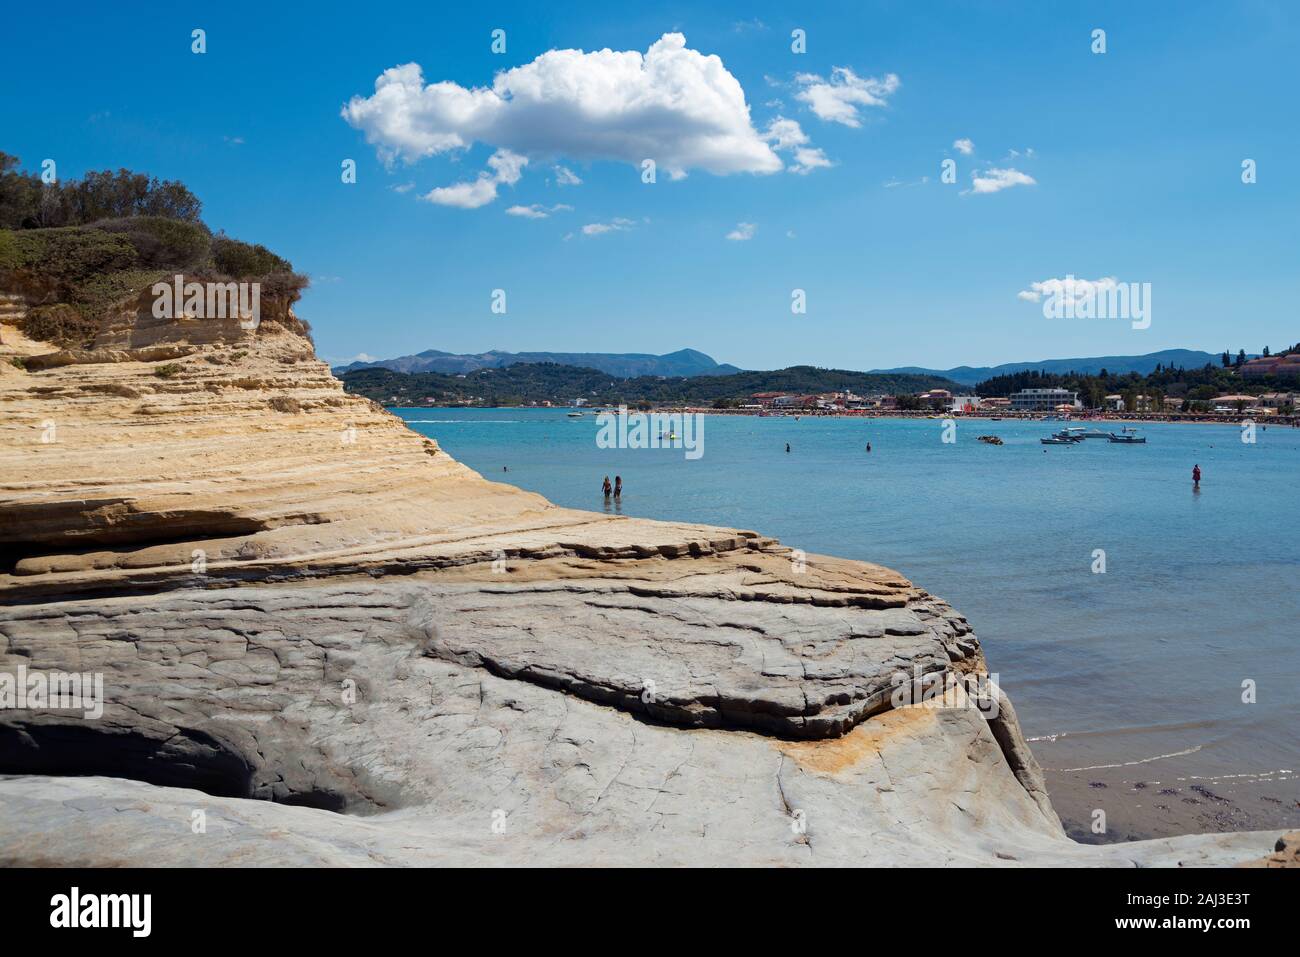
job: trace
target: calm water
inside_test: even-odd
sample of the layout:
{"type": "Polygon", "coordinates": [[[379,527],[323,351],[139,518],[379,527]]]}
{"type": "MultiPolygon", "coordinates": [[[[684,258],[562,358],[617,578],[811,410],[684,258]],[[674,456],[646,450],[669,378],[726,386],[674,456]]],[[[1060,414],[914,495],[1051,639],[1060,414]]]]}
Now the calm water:
{"type": "Polygon", "coordinates": [[[975,421],[959,425],[956,444],[941,443],[941,421],[708,416],[702,459],[687,461],[681,450],[601,450],[593,415],[570,421],[561,410],[393,410],[482,475],[533,490],[562,505],[600,511],[603,475],[624,477],[623,514],[754,529],[809,551],[874,561],[897,569],[969,617],[1041,760],[1050,771],[1143,766],[1151,777],[1224,779],[1262,774],[1272,792],[1294,804],[1300,760],[1300,520],[1296,512],[1300,430],[1270,427],[1246,445],[1235,426],[1150,424],[1146,446],[1122,446],[1095,439],[1074,447],[1045,447],[1037,441],[1059,424],[975,421]],[[1242,681],[1256,682],[1257,704],[1242,703],[1242,681]],[[1189,472],[1197,462],[1204,472],[1201,492],[1193,493],[1189,472]],[[1007,444],[993,448],[975,440],[982,433],[999,434],[1007,444]],[[1094,549],[1105,550],[1106,573],[1092,573],[1094,549]]]}

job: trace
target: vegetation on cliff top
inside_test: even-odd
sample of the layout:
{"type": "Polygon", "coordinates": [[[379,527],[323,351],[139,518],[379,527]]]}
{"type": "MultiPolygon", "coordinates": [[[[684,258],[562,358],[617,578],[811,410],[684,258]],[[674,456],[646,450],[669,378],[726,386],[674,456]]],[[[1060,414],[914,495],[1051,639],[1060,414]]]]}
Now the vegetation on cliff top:
{"type": "Polygon", "coordinates": [[[284,315],[309,282],[291,263],[263,246],[212,233],[200,218],[202,204],[185,185],[125,170],[89,172],[82,179],[46,185],[37,174],[20,171],[18,158],[0,151],[0,288],[23,293],[36,302],[23,321],[24,335],[70,348],[91,341],[105,312],[176,272],[197,280],[261,282],[263,299],[284,304],[276,311],[284,315]]]}

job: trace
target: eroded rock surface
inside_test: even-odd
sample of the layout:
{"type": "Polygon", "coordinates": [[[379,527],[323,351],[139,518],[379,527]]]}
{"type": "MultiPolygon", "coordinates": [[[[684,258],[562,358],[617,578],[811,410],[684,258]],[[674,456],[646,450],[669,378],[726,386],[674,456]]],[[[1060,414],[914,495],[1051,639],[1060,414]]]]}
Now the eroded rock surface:
{"type": "Polygon", "coordinates": [[[0,668],[102,674],[105,702],[99,718],[36,707],[0,712],[0,862],[131,864],[655,863],[660,864],[1211,864],[1262,858],[1276,834],[1215,835],[1102,847],[1076,845],[1064,836],[1008,700],[986,716],[957,688],[923,705],[901,706],[893,691],[922,679],[975,679],[987,672],[977,639],[960,614],[887,568],[817,556],[796,564],[782,545],[751,531],[625,518],[558,508],[537,495],[484,479],[367,401],[345,394],[292,323],[264,322],[257,331],[121,316],[108,323],[91,350],[59,354],[5,326],[0,359],[0,550],[0,668]]]}

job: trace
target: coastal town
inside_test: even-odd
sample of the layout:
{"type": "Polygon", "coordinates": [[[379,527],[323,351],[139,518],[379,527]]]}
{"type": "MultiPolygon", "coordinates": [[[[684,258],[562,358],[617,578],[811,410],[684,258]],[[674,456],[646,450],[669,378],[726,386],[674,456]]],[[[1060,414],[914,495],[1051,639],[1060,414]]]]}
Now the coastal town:
{"type": "Polygon", "coordinates": [[[1102,404],[1090,407],[1076,391],[1060,388],[1025,388],[1005,397],[983,397],[973,394],[962,394],[943,389],[932,389],[916,394],[860,396],[848,391],[809,395],[769,392],[753,394],[750,401],[732,409],[692,408],[683,411],[769,415],[776,414],[924,416],[942,415],[993,418],[1084,418],[1167,421],[1187,420],[1234,421],[1244,418],[1269,418],[1285,424],[1296,424],[1296,409],[1300,401],[1300,391],[1281,391],[1258,394],[1226,394],[1200,401],[1200,407],[1188,409],[1189,399],[1151,396],[1144,393],[1106,394],[1102,404]]]}

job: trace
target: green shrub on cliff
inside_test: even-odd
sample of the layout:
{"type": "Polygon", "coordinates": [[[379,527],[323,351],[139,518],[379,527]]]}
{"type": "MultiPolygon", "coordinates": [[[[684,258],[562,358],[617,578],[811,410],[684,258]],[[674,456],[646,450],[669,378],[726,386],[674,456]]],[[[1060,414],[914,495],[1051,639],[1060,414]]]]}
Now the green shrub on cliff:
{"type": "Polygon", "coordinates": [[[54,343],[66,348],[76,348],[84,345],[95,336],[99,323],[89,318],[77,307],[66,303],[50,304],[29,309],[19,324],[23,334],[29,338],[54,343]]]}
{"type": "Polygon", "coordinates": [[[212,265],[218,273],[237,279],[252,279],[276,273],[293,273],[292,264],[260,244],[252,244],[229,238],[222,233],[212,239],[211,254],[212,265]]]}
{"type": "Polygon", "coordinates": [[[212,242],[210,231],[202,224],[154,216],[136,216],[95,222],[93,228],[122,236],[134,247],[140,265],[181,270],[202,264],[209,258],[212,242]]]}

